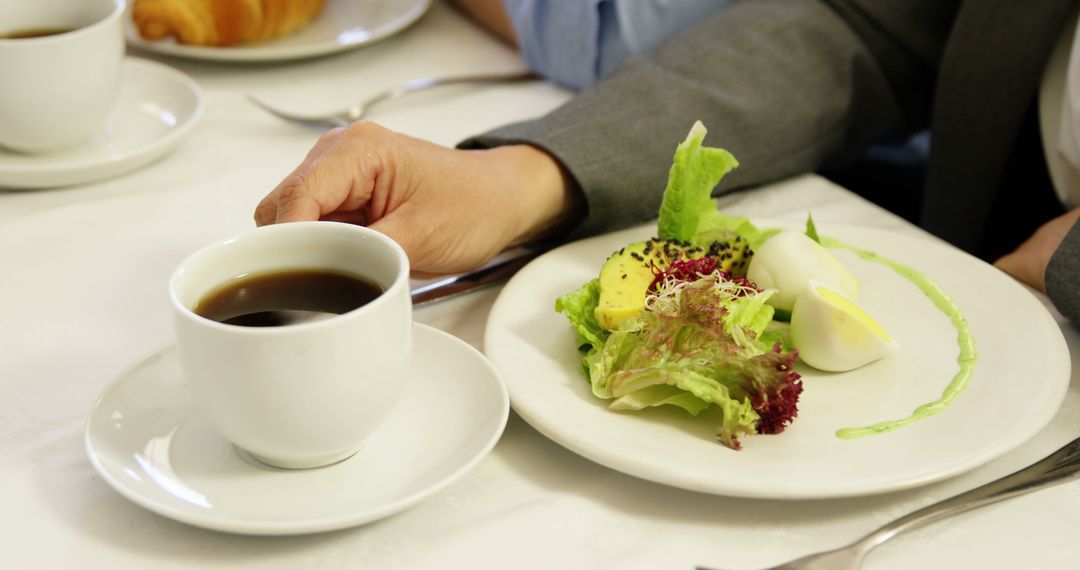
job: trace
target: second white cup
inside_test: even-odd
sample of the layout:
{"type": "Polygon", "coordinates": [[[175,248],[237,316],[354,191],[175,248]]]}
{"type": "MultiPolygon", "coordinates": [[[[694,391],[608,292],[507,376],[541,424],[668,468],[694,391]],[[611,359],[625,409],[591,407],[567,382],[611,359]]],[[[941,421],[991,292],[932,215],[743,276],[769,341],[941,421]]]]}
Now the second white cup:
{"type": "Polygon", "coordinates": [[[119,93],[124,46],[122,27],[125,0],[0,0],[0,107],[0,147],[24,153],[37,153],[60,149],[85,141],[94,133],[103,129],[119,93]]]}

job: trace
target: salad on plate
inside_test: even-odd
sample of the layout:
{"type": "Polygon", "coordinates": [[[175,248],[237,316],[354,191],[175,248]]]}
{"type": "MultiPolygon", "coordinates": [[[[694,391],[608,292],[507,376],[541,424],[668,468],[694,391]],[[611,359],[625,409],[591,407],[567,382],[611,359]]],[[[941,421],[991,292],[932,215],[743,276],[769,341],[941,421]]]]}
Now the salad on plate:
{"type": "Polygon", "coordinates": [[[634,411],[657,406],[676,406],[695,416],[715,405],[722,419],[716,430],[717,441],[733,449],[740,449],[742,435],[780,433],[796,418],[804,381],[794,367],[797,360],[824,371],[851,370],[893,353],[899,346],[886,330],[857,305],[858,282],[820,242],[812,220],[808,219],[806,232],[759,229],[745,218],[721,214],[711,193],[723,176],[739,164],[727,150],[703,146],[706,128],[698,121],[676,151],[659,213],[657,234],[654,238],[625,245],[607,257],[597,277],[556,299],[555,309],[569,319],[582,354],[581,368],[594,396],[609,401],[611,410],[634,411]]]}

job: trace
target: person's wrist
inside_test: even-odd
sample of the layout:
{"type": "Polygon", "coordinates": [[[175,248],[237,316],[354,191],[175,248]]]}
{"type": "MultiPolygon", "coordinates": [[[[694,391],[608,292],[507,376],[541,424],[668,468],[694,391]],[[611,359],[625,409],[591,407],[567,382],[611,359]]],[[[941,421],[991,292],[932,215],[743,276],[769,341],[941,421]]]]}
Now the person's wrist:
{"type": "Polygon", "coordinates": [[[507,179],[513,181],[512,198],[517,205],[514,237],[511,245],[521,245],[554,238],[571,230],[584,217],[585,201],[581,191],[571,177],[554,157],[540,148],[529,145],[513,145],[490,149],[502,164],[509,166],[512,174],[507,179]]]}

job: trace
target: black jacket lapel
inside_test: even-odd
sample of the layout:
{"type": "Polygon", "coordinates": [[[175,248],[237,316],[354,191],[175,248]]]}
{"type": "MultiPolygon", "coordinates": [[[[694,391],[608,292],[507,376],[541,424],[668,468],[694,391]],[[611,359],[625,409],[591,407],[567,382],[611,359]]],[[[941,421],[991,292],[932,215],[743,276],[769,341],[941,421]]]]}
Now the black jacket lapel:
{"type": "Polygon", "coordinates": [[[961,7],[943,57],[933,108],[931,155],[922,213],[923,224],[926,229],[969,251],[975,251],[983,237],[989,213],[1000,189],[1002,177],[1026,112],[1033,100],[1044,65],[1074,2],[1070,0],[1051,0],[1032,2],[1013,0],[967,0],[961,7]]]}

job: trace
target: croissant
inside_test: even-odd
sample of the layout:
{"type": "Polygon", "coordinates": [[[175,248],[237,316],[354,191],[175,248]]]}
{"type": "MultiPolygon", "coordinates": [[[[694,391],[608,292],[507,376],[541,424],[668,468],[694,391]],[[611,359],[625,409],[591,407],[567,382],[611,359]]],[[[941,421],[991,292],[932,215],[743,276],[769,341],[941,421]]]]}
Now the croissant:
{"type": "Polygon", "coordinates": [[[325,0],[134,0],[131,17],[142,38],[153,41],[173,36],[180,44],[206,46],[228,46],[245,43],[253,43],[284,36],[311,22],[324,6],[325,0]]]}

